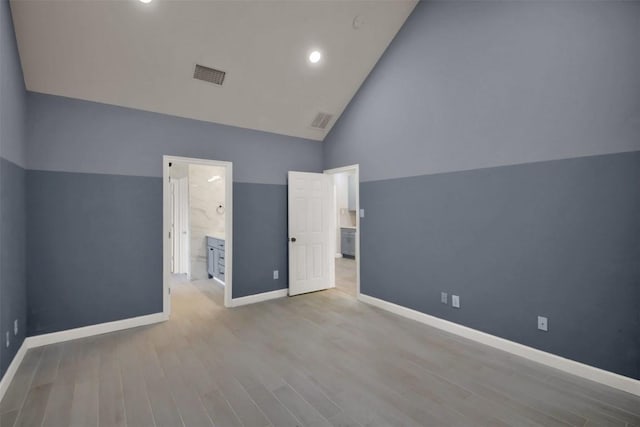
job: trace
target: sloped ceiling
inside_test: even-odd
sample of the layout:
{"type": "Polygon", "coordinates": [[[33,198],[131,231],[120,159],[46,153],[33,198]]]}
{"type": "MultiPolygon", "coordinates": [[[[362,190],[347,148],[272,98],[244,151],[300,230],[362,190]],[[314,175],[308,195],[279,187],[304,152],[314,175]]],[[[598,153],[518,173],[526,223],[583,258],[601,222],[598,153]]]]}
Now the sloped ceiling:
{"type": "Polygon", "coordinates": [[[148,5],[136,0],[12,0],[11,5],[27,90],[134,108],[149,111],[311,139],[322,140],[335,122],[415,6],[416,1],[393,0],[359,1],[222,1],[154,0],[148,5]],[[219,86],[193,79],[195,63],[227,72],[223,86],[219,86]],[[320,111],[334,115],[326,130],[313,129],[310,124],[320,111]],[[309,63],[308,56],[312,50],[319,50],[323,56],[318,64],[309,63]]]}

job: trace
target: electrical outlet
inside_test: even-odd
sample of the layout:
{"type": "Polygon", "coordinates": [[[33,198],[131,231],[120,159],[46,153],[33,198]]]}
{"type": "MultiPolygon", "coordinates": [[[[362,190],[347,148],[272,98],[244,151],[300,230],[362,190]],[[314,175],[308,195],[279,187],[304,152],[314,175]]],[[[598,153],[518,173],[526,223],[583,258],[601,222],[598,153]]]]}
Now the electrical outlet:
{"type": "Polygon", "coordinates": [[[18,333],[18,321],[16,318],[14,321],[14,335],[17,335],[18,333]]]}
{"type": "Polygon", "coordinates": [[[279,272],[278,270],[274,270],[273,273],[273,279],[275,280],[279,279],[279,272]]]}
{"type": "Polygon", "coordinates": [[[451,298],[452,307],[456,308],[460,308],[460,297],[456,295],[452,295],[451,298]]]}
{"type": "Polygon", "coordinates": [[[359,214],[360,218],[364,218],[365,217],[365,213],[364,209],[360,209],[359,212],[359,214]]]}
{"type": "Polygon", "coordinates": [[[441,292],[441,302],[444,304],[448,304],[448,294],[445,292],[441,292]]]}
{"type": "Polygon", "coordinates": [[[6,333],[6,347],[8,348],[10,345],[10,334],[8,330],[6,333]]]}
{"type": "Polygon", "coordinates": [[[544,331],[548,331],[548,321],[547,317],[539,316],[538,317],[538,329],[544,331]]]}

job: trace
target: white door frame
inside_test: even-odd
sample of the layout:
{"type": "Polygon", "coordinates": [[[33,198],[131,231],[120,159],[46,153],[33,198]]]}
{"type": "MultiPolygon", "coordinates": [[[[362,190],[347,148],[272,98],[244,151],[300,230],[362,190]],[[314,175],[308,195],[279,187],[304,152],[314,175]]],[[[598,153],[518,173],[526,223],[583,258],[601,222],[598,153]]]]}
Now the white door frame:
{"type": "Polygon", "coordinates": [[[188,243],[190,240],[189,231],[189,198],[188,177],[184,176],[170,181],[170,185],[172,193],[171,197],[173,202],[172,210],[173,220],[172,231],[173,249],[172,247],[173,261],[173,273],[184,274],[190,279],[189,247],[188,243]],[[176,225],[181,226],[176,229],[176,225]]]}
{"type": "Polygon", "coordinates": [[[231,307],[232,303],[233,247],[233,183],[232,162],[204,159],[181,157],[164,155],[163,160],[163,314],[168,319],[171,312],[171,301],[170,288],[171,270],[170,266],[171,260],[171,241],[169,237],[171,226],[171,198],[169,180],[169,162],[216,166],[225,168],[225,274],[224,303],[225,307],[231,307]]]}
{"type": "Polygon", "coordinates": [[[169,180],[171,203],[171,225],[170,230],[171,252],[171,258],[170,265],[171,263],[170,272],[175,275],[176,267],[176,245],[175,228],[176,216],[175,187],[175,183],[169,180]]]}
{"type": "MultiPolygon", "coordinates": [[[[355,255],[357,272],[356,298],[360,298],[360,229],[360,195],[359,197],[360,190],[359,167],[359,163],[354,165],[352,165],[325,170],[324,173],[332,175],[347,172],[352,172],[355,174],[356,190],[356,257],[355,255]]],[[[334,274],[333,281],[335,284],[335,268],[332,274],[334,274]]],[[[335,216],[336,212],[335,211],[331,214],[335,216]]]]}

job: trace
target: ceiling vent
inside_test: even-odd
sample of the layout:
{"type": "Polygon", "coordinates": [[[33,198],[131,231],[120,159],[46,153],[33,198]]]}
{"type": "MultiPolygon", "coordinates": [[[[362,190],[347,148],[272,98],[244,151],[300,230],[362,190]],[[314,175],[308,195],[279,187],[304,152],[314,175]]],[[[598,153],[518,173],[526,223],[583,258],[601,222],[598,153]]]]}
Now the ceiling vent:
{"type": "Polygon", "coordinates": [[[326,113],[319,112],[313,121],[311,125],[312,128],[321,129],[326,129],[326,128],[333,116],[333,115],[326,113]]]}
{"type": "Polygon", "coordinates": [[[196,79],[212,83],[218,85],[222,85],[224,81],[226,73],[223,71],[211,68],[196,64],[193,77],[196,79]]]}

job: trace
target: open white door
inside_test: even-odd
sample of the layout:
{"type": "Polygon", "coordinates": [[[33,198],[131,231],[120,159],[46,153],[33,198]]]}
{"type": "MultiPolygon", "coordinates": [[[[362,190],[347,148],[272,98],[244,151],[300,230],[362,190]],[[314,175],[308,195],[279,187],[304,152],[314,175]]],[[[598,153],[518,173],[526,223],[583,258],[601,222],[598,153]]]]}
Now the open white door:
{"type": "Polygon", "coordinates": [[[334,218],[332,213],[333,193],[334,189],[332,177],[327,174],[299,172],[288,172],[288,210],[289,232],[289,296],[326,289],[334,286],[334,271],[332,234],[334,218]]]}
{"type": "Polygon", "coordinates": [[[171,229],[172,241],[172,273],[179,274],[189,274],[189,258],[188,249],[189,237],[188,233],[189,229],[188,177],[173,178],[170,183],[172,195],[172,225],[171,229]]]}

